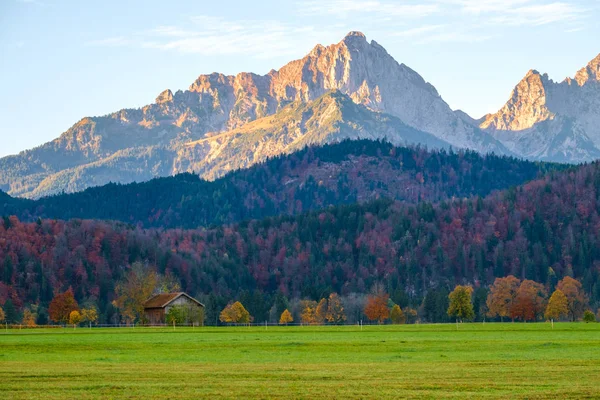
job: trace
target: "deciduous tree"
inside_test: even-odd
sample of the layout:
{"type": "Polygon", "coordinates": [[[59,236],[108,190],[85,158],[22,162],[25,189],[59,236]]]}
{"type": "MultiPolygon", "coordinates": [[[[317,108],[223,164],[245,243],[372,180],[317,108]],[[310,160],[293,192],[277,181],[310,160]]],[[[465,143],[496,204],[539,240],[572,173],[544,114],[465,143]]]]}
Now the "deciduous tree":
{"type": "Polygon", "coordinates": [[[326,321],[327,315],[328,304],[327,303],[327,299],[323,298],[319,301],[315,311],[315,316],[317,323],[322,324],[326,321]]]}
{"type": "Polygon", "coordinates": [[[584,313],[583,317],[583,321],[587,323],[594,322],[596,322],[596,317],[592,311],[590,310],[586,310],[584,313]]]}
{"type": "Polygon", "coordinates": [[[486,303],[488,310],[488,316],[493,317],[499,316],[502,320],[506,317],[510,316],[512,305],[517,295],[520,284],[520,280],[512,275],[510,275],[504,278],[496,278],[493,285],[490,288],[490,292],[488,295],[486,303]]]}
{"type": "Polygon", "coordinates": [[[392,308],[390,314],[390,318],[393,324],[404,324],[406,321],[406,317],[404,313],[398,304],[395,304],[392,308]]]}
{"type": "Polygon", "coordinates": [[[25,308],[23,312],[22,324],[28,327],[33,327],[37,326],[35,320],[36,322],[36,316],[29,308],[25,308]]]}
{"type": "Polygon", "coordinates": [[[166,323],[170,325],[175,325],[184,324],[186,321],[185,315],[185,311],[183,307],[179,305],[174,306],[170,307],[165,317],[166,323]]]}
{"type": "Polygon", "coordinates": [[[220,321],[226,323],[238,323],[245,324],[250,323],[251,317],[249,313],[239,301],[234,303],[227,306],[221,313],[220,317],[220,321]]]}
{"type": "Polygon", "coordinates": [[[133,263],[123,279],[117,285],[115,289],[116,298],[114,303],[128,322],[132,322],[142,319],[144,314],[144,304],[151,296],[155,292],[158,281],[158,276],[154,270],[140,262],[133,263]]]}
{"type": "Polygon", "coordinates": [[[75,327],[77,325],[82,321],[81,314],[76,309],[69,314],[69,324],[71,324],[75,327]]]}
{"type": "Polygon", "coordinates": [[[50,304],[48,309],[49,315],[51,320],[55,322],[66,324],[69,322],[69,318],[72,311],[78,311],[79,307],[74,297],[73,292],[70,287],[66,292],[56,295],[50,304]]]}
{"type": "Polygon", "coordinates": [[[97,311],[94,307],[88,307],[90,308],[85,308],[81,310],[82,323],[83,322],[88,322],[91,328],[91,324],[96,322],[98,318],[97,311]]]}
{"type": "Polygon", "coordinates": [[[380,324],[384,321],[389,318],[390,311],[388,307],[388,303],[389,295],[385,294],[379,294],[375,295],[370,295],[367,299],[367,301],[364,312],[368,319],[372,321],[376,321],[380,324]]]}
{"type": "Polygon", "coordinates": [[[464,286],[458,285],[449,295],[449,307],[447,312],[450,317],[455,317],[457,321],[472,320],[475,315],[473,308],[472,299],[473,288],[470,286],[464,286]]]}
{"type": "Polygon", "coordinates": [[[335,293],[331,293],[328,300],[328,306],[326,314],[326,320],[331,323],[337,324],[342,323],[346,320],[346,316],[344,310],[340,297],[335,293]]]}
{"type": "Polygon", "coordinates": [[[285,309],[282,313],[279,320],[279,324],[283,324],[287,325],[289,323],[293,322],[293,318],[291,314],[288,309],[285,309]]]}
{"type": "Polygon", "coordinates": [[[519,287],[516,297],[511,307],[510,315],[513,319],[518,318],[524,321],[533,321],[543,314],[546,307],[547,292],[542,284],[529,280],[524,280],[519,287]]]}
{"type": "Polygon", "coordinates": [[[2,308],[1,306],[0,308],[0,322],[4,322],[5,318],[5,314],[3,309],[2,308]]]}
{"type": "Polygon", "coordinates": [[[552,321],[552,325],[555,320],[559,320],[563,316],[567,316],[569,311],[568,308],[568,301],[564,293],[560,289],[556,289],[550,298],[544,314],[545,318],[552,321]]]}
{"type": "Polygon", "coordinates": [[[582,289],[582,286],[580,282],[568,276],[567,276],[557,283],[557,289],[559,289],[563,292],[567,299],[568,304],[567,305],[572,322],[581,317],[588,301],[586,296],[582,289]]]}
{"type": "Polygon", "coordinates": [[[301,303],[301,320],[302,324],[316,324],[317,322],[316,315],[316,311],[317,305],[316,301],[308,300],[303,300],[301,303]]]}

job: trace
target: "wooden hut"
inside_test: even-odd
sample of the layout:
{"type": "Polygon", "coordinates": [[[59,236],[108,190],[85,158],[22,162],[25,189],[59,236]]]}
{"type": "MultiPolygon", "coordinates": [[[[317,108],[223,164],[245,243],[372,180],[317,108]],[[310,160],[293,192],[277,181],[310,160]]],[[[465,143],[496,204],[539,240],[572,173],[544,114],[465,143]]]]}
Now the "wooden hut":
{"type": "Polygon", "coordinates": [[[144,313],[147,323],[151,325],[158,325],[166,323],[166,317],[172,307],[181,307],[188,320],[184,323],[199,325],[203,325],[204,313],[204,305],[194,298],[183,292],[178,292],[174,293],[166,293],[154,295],[144,303],[144,313]]]}

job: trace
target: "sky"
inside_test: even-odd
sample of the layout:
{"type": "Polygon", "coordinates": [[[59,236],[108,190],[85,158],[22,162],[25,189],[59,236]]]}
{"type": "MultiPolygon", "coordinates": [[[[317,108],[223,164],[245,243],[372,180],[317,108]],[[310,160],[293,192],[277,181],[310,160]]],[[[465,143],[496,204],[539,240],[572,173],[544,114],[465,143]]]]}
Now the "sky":
{"type": "Polygon", "coordinates": [[[198,75],[214,72],[233,74],[240,72],[266,73],[306,54],[318,43],[325,45],[338,42],[350,31],[360,31],[383,46],[397,61],[408,65],[436,87],[441,96],[454,109],[461,109],[476,118],[499,109],[509,97],[512,89],[530,69],[536,69],[559,81],[574,74],[600,52],[600,0],[352,0],[226,1],[199,0],[141,1],[0,0],[0,157],[40,145],[57,137],[84,116],[99,116],[124,108],[136,108],[151,103],[163,89],[187,89],[198,75]]]}

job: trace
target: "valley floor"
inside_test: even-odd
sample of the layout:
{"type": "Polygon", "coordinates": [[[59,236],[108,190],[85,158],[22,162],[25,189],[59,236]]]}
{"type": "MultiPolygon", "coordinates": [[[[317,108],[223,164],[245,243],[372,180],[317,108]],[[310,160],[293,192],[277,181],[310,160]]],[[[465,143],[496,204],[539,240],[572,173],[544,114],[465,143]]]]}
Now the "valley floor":
{"type": "Polygon", "coordinates": [[[414,325],[378,326],[296,327],[176,328],[45,329],[0,331],[0,392],[5,399],[125,398],[130,399],[168,398],[282,398],[528,398],[600,398],[600,324],[568,323],[555,324],[554,330],[549,324],[480,323],[455,325],[414,325]]]}

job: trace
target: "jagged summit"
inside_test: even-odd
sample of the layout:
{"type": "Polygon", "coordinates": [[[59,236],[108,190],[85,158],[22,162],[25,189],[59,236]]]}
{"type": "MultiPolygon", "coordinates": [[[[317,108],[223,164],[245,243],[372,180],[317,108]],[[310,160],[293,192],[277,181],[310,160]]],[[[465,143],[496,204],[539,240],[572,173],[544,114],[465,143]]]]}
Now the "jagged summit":
{"type": "MultiPolygon", "coordinates": [[[[448,143],[457,148],[469,148],[484,152],[511,154],[502,144],[468,120],[454,113],[432,85],[407,66],[399,63],[381,46],[374,41],[369,42],[363,33],[351,32],[339,42],[325,46],[318,45],[308,54],[264,75],[242,72],[234,76],[216,72],[198,77],[186,90],[164,90],[153,103],[138,109],[124,109],[106,116],[88,118],[75,125],[55,140],[21,155],[0,159],[0,188],[12,195],[34,197],[62,191],[70,192],[109,182],[127,182],[187,171],[192,172],[207,170],[205,155],[210,153],[210,163],[224,167],[211,169],[211,176],[219,176],[231,165],[249,165],[257,161],[250,155],[258,153],[273,156],[288,148],[298,133],[294,125],[286,125],[276,144],[272,135],[259,129],[263,142],[257,143],[243,129],[248,123],[259,120],[266,130],[279,125],[270,119],[285,118],[279,111],[293,112],[288,107],[291,103],[296,110],[332,91],[338,91],[352,101],[356,107],[344,107],[344,114],[331,105],[326,110],[334,115],[343,115],[336,126],[327,124],[323,134],[311,134],[310,130],[323,125],[323,121],[307,127],[302,136],[316,142],[335,141],[337,125],[343,126],[346,119],[353,121],[353,129],[348,128],[346,135],[357,130],[381,137],[392,129],[386,123],[372,122],[372,126],[387,126],[382,133],[361,127],[354,115],[373,121],[373,113],[391,116],[420,134],[411,136],[415,141],[421,135],[421,142],[433,143],[431,136],[439,143],[448,143]],[[233,131],[240,133],[236,138],[237,153],[221,153],[213,151],[223,145],[219,141],[233,131]],[[204,144],[213,150],[193,151],[186,144],[206,139],[204,144]]],[[[329,114],[321,113],[322,118],[329,118],[329,114]]]]}
{"type": "Polygon", "coordinates": [[[600,53],[595,58],[590,61],[585,67],[578,71],[574,78],[577,83],[582,86],[586,83],[591,80],[596,81],[600,81],[600,53]]]}
{"type": "Polygon", "coordinates": [[[156,99],[156,103],[159,104],[165,103],[174,101],[173,100],[173,94],[171,90],[170,89],[166,89],[158,95],[156,99]]]}
{"type": "Polygon", "coordinates": [[[510,149],[521,156],[559,161],[588,161],[600,157],[600,87],[589,83],[600,81],[600,54],[583,68],[578,71],[574,78],[568,78],[559,83],[550,79],[546,73],[542,74],[536,70],[530,70],[513,90],[507,103],[496,113],[487,115],[479,126],[487,130],[510,149]]]}

